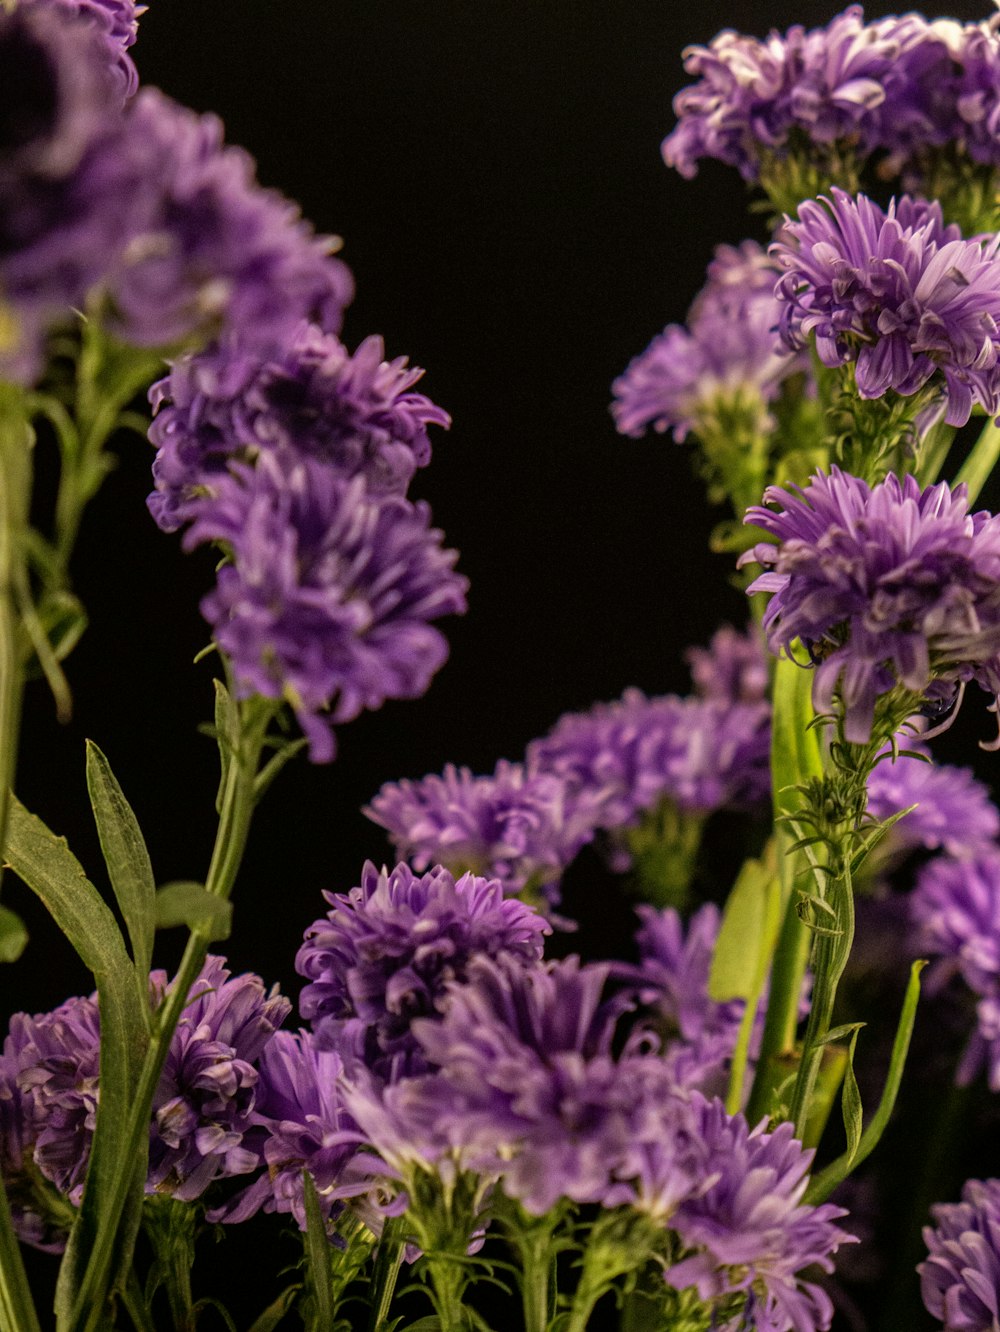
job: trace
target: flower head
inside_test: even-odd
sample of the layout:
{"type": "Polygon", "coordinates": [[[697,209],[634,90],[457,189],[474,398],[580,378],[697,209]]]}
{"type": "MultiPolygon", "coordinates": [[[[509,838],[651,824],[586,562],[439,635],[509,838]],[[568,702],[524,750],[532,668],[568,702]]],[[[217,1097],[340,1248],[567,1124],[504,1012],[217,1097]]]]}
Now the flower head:
{"type": "Polygon", "coordinates": [[[832,1253],[853,1238],[834,1223],[846,1213],[831,1203],[813,1207],[802,1202],[813,1154],[793,1137],[793,1126],[785,1121],[772,1132],[765,1131],[766,1121],[751,1130],[742,1115],[728,1116],[719,1101],[696,1100],[698,1139],[704,1151],[704,1176],[713,1182],[681,1204],[670,1223],[690,1253],[666,1270],[667,1283],[680,1290],[692,1284],[706,1302],[736,1291],[747,1292],[752,1326],[763,1332],[808,1332],[829,1328],[833,1310],[828,1295],[813,1282],[799,1278],[799,1273],[815,1264],[832,1272],[832,1253]]]}
{"type": "Polygon", "coordinates": [[[985,850],[1000,835],[1000,813],[990,798],[987,788],[974,777],[970,769],[934,764],[927,759],[900,755],[893,761],[883,757],[868,778],[868,812],[876,819],[883,820],[913,805],[917,806],[893,827],[890,835],[893,848],[900,850],[922,847],[928,850],[942,850],[952,857],[970,856],[985,850]]]}
{"type": "Polygon", "coordinates": [[[613,413],[619,432],[638,438],[651,426],[658,431],[670,430],[679,442],[690,432],[703,435],[718,413],[744,412],[762,430],[770,421],[766,406],[777,397],[782,381],[804,366],[803,357],[792,353],[776,334],[780,308],[773,295],[779,269],[754,242],[747,241],[737,250],[720,246],[709,270],[709,281],[690,310],[687,327],[672,325],[665,329],[614,383],[613,413]]]}
{"type": "Polygon", "coordinates": [[[289,339],[271,352],[231,337],[174,363],[168,376],[150,390],[156,414],[149,436],[159,450],[153,467],[156,489],[149,504],[162,529],[175,530],[197,508],[197,496],[235,458],[252,461],[260,451],[285,450],[322,459],[347,478],[362,473],[372,494],[403,493],[415,470],[430,461],[429,425],[449,426],[449,415],[412,387],[424,373],[401,357],[386,362],[381,338],[367,337],[352,356],[334,334],[304,322],[289,339]]]}
{"type": "Polygon", "coordinates": [[[40,7],[54,4],[88,23],[100,42],[120,89],[122,100],[136,92],[138,85],[138,75],[133,61],[128,52],[135,42],[138,34],[138,20],[147,7],[132,0],[22,0],[22,3],[33,3],[40,7]]]}
{"type": "Polygon", "coordinates": [[[847,739],[865,743],[871,734],[876,699],[900,684],[915,696],[913,712],[930,693],[931,700],[954,696],[958,683],[973,678],[994,693],[995,662],[1000,648],[1000,521],[985,512],[969,515],[963,486],[952,493],[944,482],[921,491],[914,478],[891,475],[874,487],[835,468],[814,477],[805,489],[770,487],[764,495],[765,505],[749,509],[746,520],[775,538],[778,544],[760,543],[741,559],[760,563],[767,570],[747,590],[772,593],[763,623],[772,652],[788,651],[799,638],[818,662],[812,695],[818,712],[830,712],[835,693],[842,699],[847,739]]]}
{"type": "Polygon", "coordinates": [[[856,388],[862,398],[880,398],[889,390],[908,398],[927,386],[945,396],[945,419],[952,425],[965,424],[975,403],[994,416],[1000,411],[1000,267],[997,240],[963,240],[956,227],[943,227],[939,205],[903,200],[885,212],[862,194],[855,199],[834,188],[830,200],[803,202],[796,221],[788,221],[771,252],[785,271],[775,290],[783,306],[780,332],[790,346],[801,346],[809,333],[815,331],[817,355],[828,367],[854,363],[856,388]]]}
{"type": "MultiPolygon", "coordinates": [[[[154,1099],[147,1190],[165,1192],[182,1201],[193,1201],[217,1178],[247,1173],[257,1165],[257,1157],[243,1142],[253,1122],[258,1078],[256,1063],[292,1007],[274,988],[269,994],[258,977],[248,973],[231,978],[221,958],[208,957],[175,1030],[154,1099]]],[[[154,993],[167,989],[167,974],[155,971],[150,978],[154,993]]]]}
{"type": "Polygon", "coordinates": [[[442,548],[440,532],[430,527],[430,509],[397,496],[371,497],[360,475],[349,481],[317,459],[264,453],[254,468],[234,463],[198,502],[184,544],[189,548],[207,541],[222,542],[229,556],[202,608],[218,644],[232,662],[239,691],[288,700],[308,736],[314,761],[330,760],[335,752],[330,724],[354,719],[364,708],[376,709],[388,698],[419,697],[447,656],[447,641],[430,622],[445,614],[464,612],[466,580],[452,570],[457,553],[442,548]]]}
{"type": "Polygon", "coordinates": [[[466,874],[457,880],[441,866],[418,878],[405,864],[381,873],[369,862],[364,867],[361,883],[347,894],[324,894],[331,907],[325,918],[310,925],[296,959],[296,970],[309,981],[300,995],[300,1012],[315,1028],[321,1044],[361,1060],[383,1078],[424,1069],[424,1060],[411,1029],[414,1018],[437,1014],[450,981],[463,979],[473,958],[508,956],[525,965],[541,958],[543,937],[551,928],[540,914],[517,901],[505,899],[501,883],[466,874]]]}
{"type": "Polygon", "coordinates": [[[386,783],[364,812],[388,831],[399,857],[409,859],[418,871],[442,863],[455,874],[468,870],[500,881],[511,895],[529,889],[539,890],[555,901],[561,873],[594,832],[585,817],[579,816],[560,778],[501,760],[492,776],[476,777],[469,770],[448,765],[441,776],[430,775],[417,782],[386,783]]]}
{"type": "Polygon", "coordinates": [[[923,1235],[929,1251],[928,1258],[918,1266],[924,1303],[931,1314],[942,1322],[947,1332],[992,1332],[1000,1320],[1000,1180],[970,1180],[963,1186],[961,1203],[935,1205],[931,1210],[935,1225],[924,1228],[923,1235]]]}
{"type": "Polygon", "coordinates": [[[769,685],[769,661],[763,640],[757,628],[752,626],[742,633],[726,624],[713,635],[708,648],[694,647],[687,650],[685,656],[690,668],[696,692],[700,697],[725,704],[758,703],[766,699],[769,685]]]}

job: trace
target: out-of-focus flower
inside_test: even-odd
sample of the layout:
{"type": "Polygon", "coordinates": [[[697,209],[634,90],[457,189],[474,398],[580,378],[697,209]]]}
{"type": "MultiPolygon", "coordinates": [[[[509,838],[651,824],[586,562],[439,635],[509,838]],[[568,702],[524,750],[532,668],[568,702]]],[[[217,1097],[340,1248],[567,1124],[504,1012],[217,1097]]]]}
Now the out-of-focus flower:
{"type": "Polygon", "coordinates": [[[930,1209],[935,1225],[924,1228],[923,1235],[929,1251],[928,1258],[918,1266],[924,1303],[931,1314],[942,1322],[946,1332],[992,1332],[1000,1319],[1000,1180],[970,1180],[963,1186],[961,1203],[939,1204],[930,1209]]]}
{"type": "Polygon", "coordinates": [[[874,487],[835,468],[814,477],[805,489],[769,487],[763,505],[749,509],[746,520],[777,540],[756,545],[740,562],[756,561],[767,570],[747,590],[772,594],[763,621],[771,651],[788,653],[799,638],[817,663],[812,694],[818,712],[831,712],[836,694],[843,704],[846,739],[862,743],[870,738],[877,698],[900,685],[913,695],[911,711],[953,699],[960,684],[972,678],[995,694],[1000,643],[1000,521],[984,511],[970,516],[963,486],[951,492],[945,482],[922,490],[914,478],[891,475],[874,487]]]}
{"type": "Polygon", "coordinates": [[[334,757],[333,724],[353,719],[364,709],[377,709],[386,699],[420,697],[447,656],[448,642],[430,621],[465,609],[466,580],[452,569],[458,554],[443,548],[441,531],[431,528],[429,507],[397,496],[371,497],[361,476],[348,481],[318,459],[264,453],[253,468],[235,463],[198,502],[185,541],[187,549],[207,541],[222,543],[229,558],[218,573],[216,587],[202,602],[202,612],[212,625],[216,642],[231,660],[239,693],[288,700],[309,740],[312,759],[321,763],[334,757]]]}
{"type": "Polygon", "coordinates": [[[760,631],[751,626],[743,633],[726,624],[713,635],[708,648],[692,647],[685,652],[697,694],[703,698],[725,704],[758,703],[766,699],[769,685],[769,660],[760,631]]]}
{"type": "Polygon", "coordinates": [[[118,81],[123,99],[134,94],[138,86],[138,74],[129,52],[138,35],[138,20],[147,7],[132,0],[21,0],[21,4],[52,5],[61,7],[69,13],[86,21],[99,38],[118,81]]]}
{"type": "MultiPolygon", "coordinates": [[[[893,761],[886,757],[877,764],[868,778],[868,814],[882,821],[913,805],[917,806],[893,827],[889,835],[891,849],[898,852],[920,847],[929,850],[942,850],[952,857],[965,857],[985,850],[1000,835],[1000,813],[990,798],[988,789],[976,779],[970,769],[935,764],[926,759],[900,755],[893,761]]],[[[911,742],[906,747],[913,750],[916,746],[911,742]]]]}
{"type": "Polygon", "coordinates": [[[446,767],[442,775],[429,775],[421,780],[385,784],[364,812],[388,831],[398,855],[420,871],[441,863],[455,874],[468,871],[501,881],[507,893],[541,892],[553,902],[558,901],[558,883],[562,873],[584,843],[593,837],[593,829],[585,815],[579,814],[562,781],[556,775],[501,761],[492,776],[475,777],[467,768],[446,767]]]}
{"type": "Polygon", "coordinates": [[[415,470],[430,461],[429,425],[448,426],[451,418],[422,394],[410,391],[423,373],[401,357],[386,362],[381,337],[367,337],[352,356],[334,334],[303,323],[289,340],[270,354],[235,336],[175,362],[168,376],[150,390],[156,415],[149,434],[158,451],[152,470],[157,485],[149,505],[161,529],[174,531],[197,507],[197,498],[235,458],[250,462],[262,451],[285,450],[322,459],[347,478],[361,473],[371,494],[404,493],[415,470]]]}
{"type": "Polygon", "coordinates": [[[361,883],[347,894],[324,894],[332,909],[309,928],[296,959],[296,970],[309,981],[300,996],[300,1013],[315,1026],[319,1044],[363,1062],[383,1080],[422,1071],[426,1065],[412,1030],[414,1018],[437,1015],[450,981],[463,980],[472,961],[479,956],[512,958],[524,966],[540,959],[548,922],[532,908],[505,897],[501,883],[467,874],[458,879],[440,866],[418,878],[405,864],[381,873],[370,861],[364,867],[361,883]]]}

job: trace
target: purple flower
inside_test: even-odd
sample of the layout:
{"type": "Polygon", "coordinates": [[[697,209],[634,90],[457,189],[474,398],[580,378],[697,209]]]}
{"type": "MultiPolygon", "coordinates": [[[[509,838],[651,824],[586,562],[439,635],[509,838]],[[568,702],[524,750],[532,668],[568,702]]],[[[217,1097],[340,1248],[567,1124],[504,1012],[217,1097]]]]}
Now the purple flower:
{"type": "Polygon", "coordinates": [[[525,965],[541,958],[544,936],[551,928],[541,915],[516,900],[505,900],[501,883],[466,874],[457,880],[441,866],[417,878],[405,864],[388,872],[366,863],[360,884],[347,894],[324,894],[333,909],[308,929],[296,959],[296,970],[309,980],[300,997],[300,1014],[314,1025],[320,1045],[361,1060],[381,1078],[422,1070],[426,1066],[411,1029],[414,1018],[437,1014],[450,981],[463,979],[474,957],[510,957],[525,965]]]}
{"type": "Polygon", "coordinates": [[[580,966],[578,958],[526,967],[515,962],[480,958],[471,966],[464,984],[451,986],[441,1019],[416,1021],[413,1028],[429,1062],[441,1070],[435,1097],[443,1129],[471,1167],[489,1176],[502,1176],[504,1191],[536,1216],[547,1212],[562,1196],[578,1202],[623,1201],[620,1184],[640,1174],[629,1151],[655,1139],[665,1120],[660,1116],[666,1096],[675,1093],[666,1064],[656,1056],[626,1053],[616,1060],[610,1046],[623,1003],[602,999],[609,968],[601,965],[580,966]]]}
{"type": "Polygon", "coordinates": [[[405,357],[386,362],[381,338],[368,337],[352,356],[333,334],[303,323],[290,339],[269,355],[237,338],[215,344],[193,356],[181,358],[150,392],[156,415],[149,436],[159,450],[153,466],[156,488],[149,505],[161,529],[174,530],[196,510],[197,496],[236,457],[250,462],[261,451],[286,449],[324,460],[346,477],[363,474],[371,493],[404,493],[414,470],[430,461],[429,425],[449,426],[450,417],[423,395],[410,391],[424,372],[407,366],[405,357]]]}
{"type": "Polygon", "coordinates": [[[241,1222],[262,1208],[268,1212],[291,1213],[302,1231],[307,1228],[303,1196],[303,1170],[308,1170],[314,1182],[323,1216],[328,1221],[342,1210],[342,1200],[368,1188],[368,1182],[352,1178],[351,1166],[356,1154],[357,1127],[346,1110],[340,1084],[344,1063],[335,1051],[319,1049],[309,1032],[277,1031],[259,1057],[253,1128],[244,1133],[243,1145],[255,1151],[256,1161],[266,1168],[260,1177],[227,1206],[209,1214],[209,1221],[241,1222]]]}
{"type": "Polygon", "coordinates": [[[642,812],[652,810],[666,799],[682,810],[705,815],[719,808],[751,806],[769,790],[769,707],[765,702],[727,705],[715,701],[671,696],[650,699],[636,689],[628,689],[618,702],[596,705],[589,713],[564,715],[547,736],[529,745],[528,762],[534,770],[553,773],[562,779],[581,816],[598,828],[617,829],[635,826],[642,812]]]}
{"type": "Polygon", "coordinates": [[[789,157],[828,163],[832,175],[840,157],[858,166],[874,154],[883,158],[882,170],[904,169],[917,176],[929,149],[947,146],[961,159],[995,166],[1000,160],[996,134],[1000,57],[996,22],[963,25],[947,20],[931,22],[913,13],[865,24],[861,5],[852,5],[823,28],[807,30],[798,25],[762,40],[725,30],[706,47],[691,47],[685,53],[685,71],[698,81],[681,91],[673,101],[678,123],[663,145],[665,160],[687,177],[695,175],[701,158],[714,158],[737,168],[746,181],[755,181],[770,162],[789,157]]]}
{"type": "Polygon", "coordinates": [[[714,633],[708,648],[692,647],[684,655],[690,667],[696,692],[700,697],[726,704],[758,703],[767,699],[769,684],[769,661],[762,637],[756,627],[752,626],[742,633],[727,624],[714,633]]]}
{"type": "Polygon", "coordinates": [[[1000,991],[1000,851],[993,847],[961,860],[939,855],[921,869],[910,902],[912,916],[922,929],[921,948],[954,961],[970,987],[982,996],[1000,991]]]}
{"type": "MultiPolygon", "coordinates": [[[[928,760],[901,755],[894,761],[883,757],[868,778],[868,814],[881,821],[914,804],[918,807],[893,826],[890,836],[892,845],[897,851],[921,847],[930,850],[941,850],[954,857],[973,855],[985,849],[1000,833],[1000,814],[990,798],[987,788],[975,778],[969,769],[934,764],[928,760]]],[[[905,747],[916,749],[911,740],[905,747]]]]}
{"type": "Polygon", "coordinates": [[[388,831],[398,856],[410,860],[417,871],[441,863],[457,874],[467,870],[499,880],[509,894],[540,891],[553,902],[558,901],[558,883],[564,869],[593,834],[592,826],[578,813],[560,778],[501,760],[492,776],[476,777],[469,770],[448,765],[441,776],[430,775],[417,782],[386,783],[364,812],[388,831]]]}
{"type": "Polygon", "coordinates": [[[854,362],[857,391],[863,399],[880,398],[889,390],[908,398],[928,386],[946,398],[945,419],[954,426],[966,423],[976,402],[991,416],[1000,412],[1000,264],[996,261],[1000,240],[963,240],[955,227],[943,228],[939,206],[904,201],[885,212],[862,194],[854,199],[834,188],[831,200],[807,201],[799,207],[798,221],[787,221],[772,253],[785,271],[775,291],[782,303],[781,334],[790,347],[803,347],[809,333],[815,331],[817,355],[825,365],[834,367],[854,362]]]}
{"type": "Polygon", "coordinates": [[[263,453],[254,468],[237,463],[213,482],[212,491],[192,507],[193,520],[184,541],[187,549],[207,541],[224,543],[229,558],[201,607],[218,644],[231,660],[239,692],[288,700],[308,737],[313,761],[328,761],[335,753],[331,724],[349,720],[391,698],[420,697],[447,656],[447,641],[429,621],[465,610],[466,580],[452,570],[457,554],[441,547],[442,533],[430,527],[429,507],[396,496],[370,497],[360,476],[348,481],[318,459],[263,453]]]}
{"type": "Polygon", "coordinates": [[[138,86],[138,75],[133,61],[128,52],[135,42],[138,34],[138,19],[147,7],[132,0],[21,0],[42,7],[47,5],[61,7],[74,16],[84,19],[92,28],[99,40],[120,87],[122,100],[134,94],[138,86]]]}
{"type": "MultiPolygon", "coordinates": [[[[72,998],[51,1012],[33,1017],[21,1012],[12,1017],[2,1059],[4,1089],[0,1096],[8,1105],[21,1142],[5,1139],[4,1155],[10,1154],[14,1178],[23,1173],[29,1160],[73,1205],[80,1202],[95,1124],[98,1098],[99,1020],[96,998],[72,998]]],[[[29,1207],[26,1219],[34,1232],[38,1230],[38,1220],[29,1207]]]]}
{"type": "MultiPolygon", "coordinates": [[[[258,1075],[255,1064],[292,1007],[276,988],[267,993],[259,977],[248,973],[231,978],[220,957],[208,957],[174,1033],[153,1102],[147,1191],[166,1192],[183,1202],[199,1198],[215,1178],[247,1173],[257,1165],[257,1157],[243,1142],[252,1124],[258,1075]]],[[[150,979],[154,994],[167,990],[166,972],[154,972],[150,979]]]]}
{"type": "Polygon", "coordinates": [[[700,435],[711,433],[720,414],[744,413],[757,433],[773,425],[766,406],[777,397],[782,381],[805,366],[804,358],[789,351],[776,332],[781,309],[774,296],[774,286],[780,271],[757,244],[748,240],[738,249],[720,246],[709,270],[709,281],[690,310],[687,328],[674,324],[665,329],[613,384],[613,414],[620,433],[638,438],[651,426],[659,432],[670,430],[679,443],[690,432],[700,435]]]}
{"type": "MultiPolygon", "coordinates": [[[[253,160],[242,149],[224,146],[222,124],[215,116],[199,116],[156,91],[145,88],[128,107],[122,135],[112,146],[122,192],[132,211],[128,244],[108,278],[112,327],[124,340],[138,345],[163,346],[215,332],[237,331],[245,343],[269,350],[282,346],[306,319],[334,333],[340,327],[343,310],[354,293],[348,268],[331,253],[339,242],[315,236],[291,202],[257,185],[253,160]]],[[[118,196],[106,206],[123,207],[118,196]]]]}
{"type": "Polygon", "coordinates": [[[1000,1180],[970,1180],[963,1186],[961,1203],[935,1205],[931,1210],[935,1225],[924,1228],[923,1235],[929,1251],[928,1258],[918,1266],[924,1303],[932,1315],[943,1323],[945,1332],[993,1332],[1000,1323],[1000,1180]]]}
{"type": "Polygon", "coordinates": [[[826,1332],[834,1312],[828,1296],[819,1286],[798,1276],[803,1269],[816,1265],[832,1272],[832,1253],[854,1238],[833,1223],[847,1213],[833,1205],[810,1206],[802,1202],[813,1154],[793,1137],[793,1125],[784,1122],[769,1134],[764,1121],[751,1131],[742,1115],[728,1117],[719,1101],[694,1100],[699,1114],[698,1137],[704,1151],[704,1178],[713,1182],[681,1204],[670,1223],[690,1252],[666,1271],[667,1283],[680,1290],[693,1285],[702,1299],[709,1302],[734,1292],[748,1293],[747,1323],[762,1332],[826,1332]]]}
{"type": "Polygon", "coordinates": [[[844,708],[846,739],[863,743],[871,735],[876,699],[899,684],[914,695],[914,712],[930,694],[931,702],[952,698],[959,683],[974,678],[993,693],[1000,634],[1000,522],[984,511],[970,516],[963,486],[952,493],[944,482],[921,491],[914,478],[891,475],[874,487],[833,467],[829,475],[817,474],[805,489],[770,487],[764,494],[765,505],[749,509],[746,519],[777,540],[756,545],[740,562],[756,561],[767,570],[747,590],[772,593],[763,623],[772,652],[788,652],[799,638],[818,662],[812,696],[818,712],[829,712],[838,692],[844,708]]]}

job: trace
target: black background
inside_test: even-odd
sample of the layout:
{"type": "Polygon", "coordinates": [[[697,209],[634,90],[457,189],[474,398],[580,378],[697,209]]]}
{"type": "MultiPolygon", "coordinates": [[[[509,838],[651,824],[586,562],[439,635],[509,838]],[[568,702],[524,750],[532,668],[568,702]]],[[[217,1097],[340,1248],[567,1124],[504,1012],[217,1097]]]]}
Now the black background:
{"type": "MultiPolygon", "coordinates": [[[[319,230],[340,233],[359,290],[343,334],[350,347],[372,331],[428,371],[422,387],[455,418],[417,482],[471,581],[469,615],[444,623],[452,655],[424,700],[392,704],[340,730],[338,761],[321,769],[297,760],[260,807],[235,896],[235,930],[226,948],[235,970],[254,970],[297,995],[293,959],[304,928],[322,911],[321,890],[348,890],[366,858],[388,857],[386,839],[359,811],[384,781],[438,771],[449,760],[488,772],[500,756],[514,759],[561,714],[637,685],[653,693],[687,689],[683,647],[704,641],[722,620],[743,622],[742,599],[727,583],[732,563],[707,551],[715,521],[685,450],[660,437],[637,442],[618,437],[607,412],[611,381],[667,322],[682,319],[716,244],[763,234],[735,172],[709,165],[690,183],[663,167],[658,146],[673,123],[670,98],[684,82],[680,50],[730,24],[749,32],[832,18],[832,3],[698,3],[646,0],[151,0],[135,52],[143,80],[225,120],[228,137],[256,155],[261,180],[298,199],[319,230]]],[[[71,725],[57,725],[43,686],[29,689],[18,780],[21,798],[69,840],[97,882],[104,883],[85,795],[83,739],[90,736],[104,748],[144,827],[159,882],[205,875],[214,831],[215,746],[195,729],[210,716],[212,663],[191,664],[208,637],[196,605],[212,579],[210,555],[182,556],[177,540],[157,531],[145,509],[151,451],[134,437],[121,439],[121,464],[87,514],[74,576],[93,623],[68,665],[76,703],[71,725]]],[[[20,886],[8,878],[6,899],[28,918],[33,937],[21,963],[0,972],[2,1010],[39,1010],[91,987],[84,971],[20,886]]],[[[630,932],[627,907],[606,900],[582,940],[604,949],[630,932]]],[[[172,967],[181,939],[163,935],[160,963],[172,967]]],[[[951,15],[978,19],[989,7],[962,3],[951,15]]],[[[991,721],[978,714],[969,733],[985,733],[991,721]]],[[[893,11],[882,3],[867,7],[870,19],[893,11]]]]}

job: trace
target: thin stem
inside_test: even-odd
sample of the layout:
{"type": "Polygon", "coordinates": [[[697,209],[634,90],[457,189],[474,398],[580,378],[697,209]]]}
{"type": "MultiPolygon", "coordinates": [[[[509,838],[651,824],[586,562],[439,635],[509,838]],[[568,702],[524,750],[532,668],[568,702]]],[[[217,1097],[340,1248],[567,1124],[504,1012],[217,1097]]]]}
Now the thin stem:
{"type": "MultiPolygon", "coordinates": [[[[132,1164],[148,1131],[152,1103],[175,1028],[188,1001],[189,990],[200,972],[212,940],[212,930],[205,924],[192,929],[176,977],[154,1018],[154,1029],[138,1080],[132,1112],[124,1130],[120,1164],[110,1189],[113,1201],[108,1220],[93,1249],[67,1327],[74,1332],[96,1332],[103,1314],[103,1295],[109,1279],[116,1235],[129,1185],[132,1164]]],[[[241,706],[242,734],[228,764],[220,809],[219,824],[206,885],[207,892],[228,899],[245,849],[255,801],[254,786],[266,730],[275,706],[267,701],[255,698],[241,706]]]]}
{"type": "Polygon", "coordinates": [[[964,483],[968,488],[968,498],[970,506],[974,503],[990,476],[1000,456],[1000,429],[989,418],[978,439],[955,478],[954,484],[964,483]]]}

